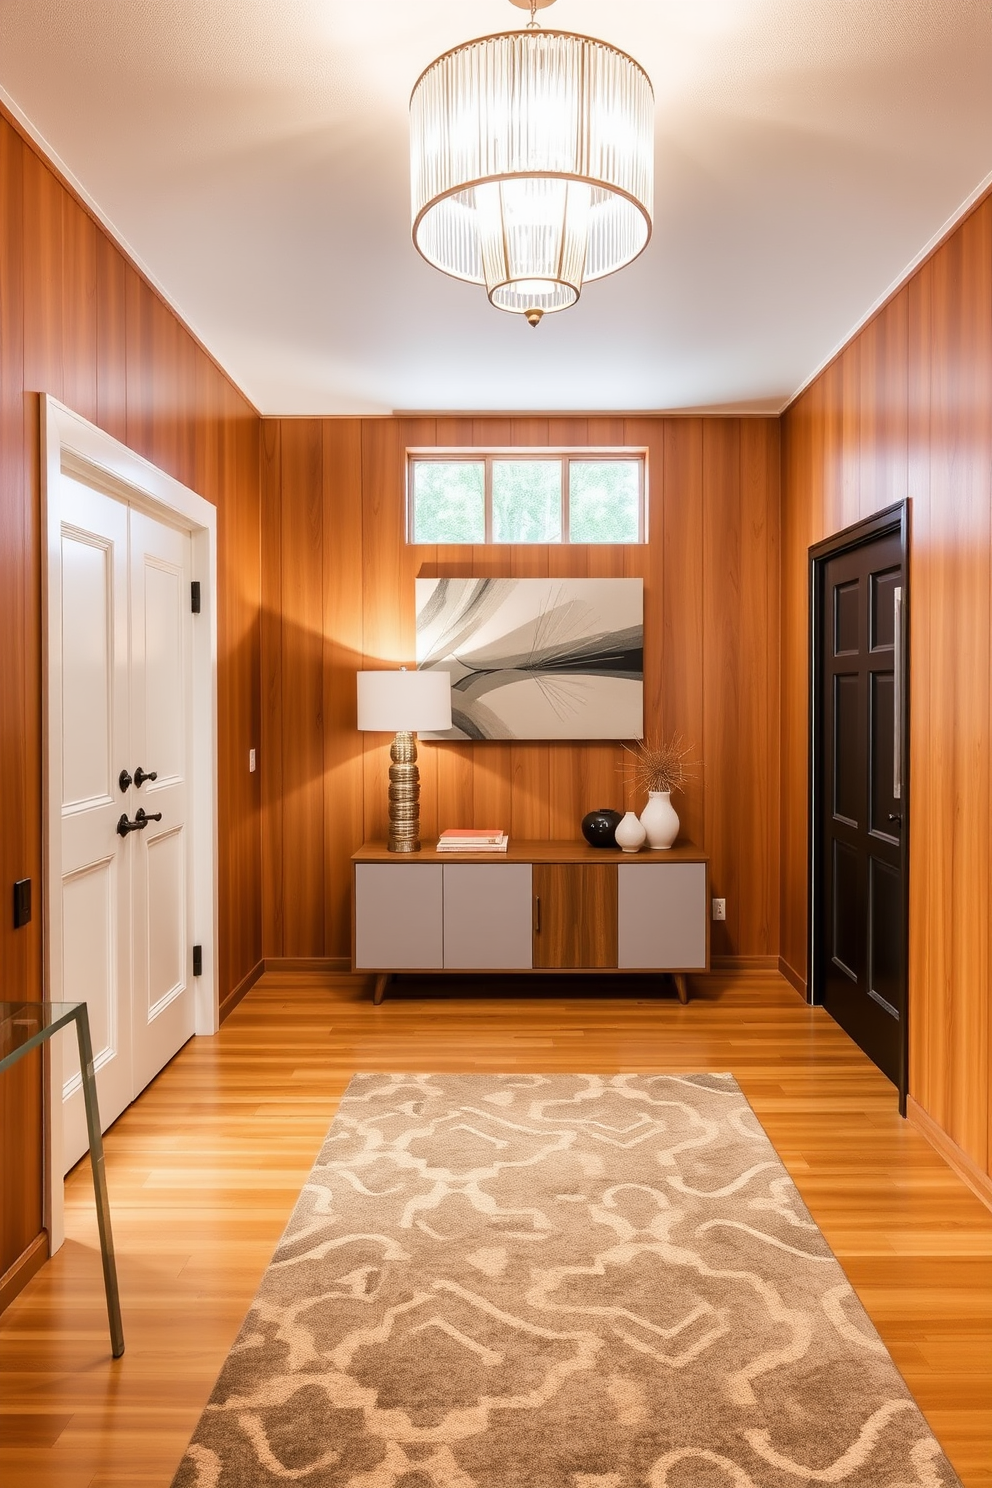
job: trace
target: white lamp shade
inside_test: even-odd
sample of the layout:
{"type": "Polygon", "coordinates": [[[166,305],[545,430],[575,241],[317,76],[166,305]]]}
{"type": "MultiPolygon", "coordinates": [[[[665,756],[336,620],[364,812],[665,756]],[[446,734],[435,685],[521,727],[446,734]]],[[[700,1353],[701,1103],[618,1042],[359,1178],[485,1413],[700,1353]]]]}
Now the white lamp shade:
{"type": "Polygon", "coordinates": [[[418,671],[397,670],[358,673],[358,726],[359,730],[393,733],[404,731],[420,731],[439,732],[450,728],[452,723],[449,673],[440,670],[418,671]]]}

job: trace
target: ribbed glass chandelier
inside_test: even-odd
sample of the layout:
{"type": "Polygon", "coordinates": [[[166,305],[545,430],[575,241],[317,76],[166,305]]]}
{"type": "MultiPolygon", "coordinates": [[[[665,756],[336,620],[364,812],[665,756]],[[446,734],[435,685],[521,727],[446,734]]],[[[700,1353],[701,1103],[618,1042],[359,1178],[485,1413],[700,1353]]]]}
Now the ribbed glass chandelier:
{"type": "Polygon", "coordinates": [[[645,248],[653,226],[654,96],[649,77],[633,59],[608,44],[583,35],[539,29],[534,13],[554,0],[510,0],[532,14],[526,29],[474,39],[442,55],[425,70],[414,87],[410,103],[413,239],[426,261],[456,278],[485,285],[492,305],[539,323],[543,315],[575,305],[585,281],[599,279],[631,263],[645,248]]]}

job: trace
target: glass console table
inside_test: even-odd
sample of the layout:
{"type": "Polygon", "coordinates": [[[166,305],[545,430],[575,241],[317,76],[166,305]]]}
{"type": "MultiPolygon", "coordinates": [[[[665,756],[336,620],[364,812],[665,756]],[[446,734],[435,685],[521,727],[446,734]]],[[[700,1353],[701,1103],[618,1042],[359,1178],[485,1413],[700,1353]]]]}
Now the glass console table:
{"type": "Polygon", "coordinates": [[[77,1037],[99,1232],[113,1356],[118,1359],[124,1352],[124,1343],[96,1085],[87,1008],[84,1002],[42,1003],[0,1001],[0,1074],[31,1050],[41,1045],[61,1029],[74,1022],[77,1037]]]}

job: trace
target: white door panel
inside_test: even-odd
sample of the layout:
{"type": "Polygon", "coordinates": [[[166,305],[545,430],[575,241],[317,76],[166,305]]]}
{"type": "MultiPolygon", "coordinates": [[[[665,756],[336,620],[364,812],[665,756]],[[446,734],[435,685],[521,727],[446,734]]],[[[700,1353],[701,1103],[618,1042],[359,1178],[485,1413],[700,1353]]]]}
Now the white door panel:
{"type": "MultiPolygon", "coordinates": [[[[128,508],[64,475],[61,492],[61,538],[62,658],[61,681],[62,791],[62,997],[88,1002],[98,1074],[98,1094],[103,1122],[113,1121],[132,1099],[130,1012],[130,885],[126,868],[126,848],[115,828],[124,803],[115,778],[126,759],[128,730],[128,508]]],[[[75,1036],[61,1034],[63,1090],[63,1154],[66,1169],[74,1164],[88,1147],[75,1036]]]]}
{"type": "MultiPolygon", "coordinates": [[[[118,902],[117,862],[114,856],[63,877],[63,947],[62,988],[65,1001],[87,1001],[95,1066],[100,1070],[112,1065],[100,1083],[100,1105],[106,1120],[112,1120],[131,1100],[130,1061],[126,1040],[122,1051],[117,978],[118,902]]],[[[63,1098],[71,1097],[80,1087],[80,1070],[76,1039],[66,1039],[63,1066],[63,1098]]]]}
{"type": "Polygon", "coordinates": [[[147,949],[147,965],[145,969],[145,1011],[147,1020],[157,1017],[173,999],[184,992],[188,984],[186,958],[186,854],[183,828],[179,827],[145,840],[147,871],[145,877],[149,902],[137,907],[148,926],[147,949]]]}
{"type": "MultiPolygon", "coordinates": [[[[62,528],[63,662],[62,725],[68,746],[63,752],[63,810],[84,808],[110,798],[114,745],[121,741],[113,739],[114,670],[115,658],[113,630],[114,588],[114,540],[62,528]]],[[[118,540],[126,542],[126,533],[122,532],[118,540]]]]}
{"type": "MultiPolygon", "coordinates": [[[[193,1033],[190,839],[187,824],[191,747],[190,537],[63,473],[60,490],[62,530],[61,574],[62,900],[62,997],[89,1003],[102,1125],[108,1127],[193,1033]],[[162,819],[121,838],[116,829],[122,813],[133,821],[140,810],[162,819]],[[118,778],[124,768],[134,777],[139,766],[158,777],[121,791],[118,778]]],[[[88,1146],[75,1041],[63,1039],[63,1142],[66,1171],[88,1146]]]]}
{"type": "Polygon", "coordinates": [[[190,610],[191,549],[189,535],[132,510],[130,532],[131,615],[131,737],[133,762],[157,777],[131,789],[132,807],[163,818],[132,836],[134,972],[132,1039],[136,1088],[143,1088],[195,1031],[191,940],[192,908],[186,824],[189,805],[190,734],[188,729],[192,614],[190,610]]]}
{"type": "MultiPolygon", "coordinates": [[[[135,577],[143,592],[143,623],[141,636],[145,679],[143,732],[149,748],[154,748],[158,790],[169,780],[185,780],[187,767],[186,754],[184,655],[184,622],[189,611],[188,560],[189,539],[163,528],[164,533],[177,541],[168,545],[179,548],[176,565],[165,566],[148,552],[141,554],[143,562],[135,577]]],[[[148,519],[138,518],[139,527],[132,521],[132,544],[137,535],[150,536],[148,519]]],[[[141,624],[141,611],[136,607],[134,615],[135,626],[141,624]]],[[[136,646],[133,661],[138,660],[136,646]]],[[[136,586],[135,599],[140,597],[136,586]]]]}

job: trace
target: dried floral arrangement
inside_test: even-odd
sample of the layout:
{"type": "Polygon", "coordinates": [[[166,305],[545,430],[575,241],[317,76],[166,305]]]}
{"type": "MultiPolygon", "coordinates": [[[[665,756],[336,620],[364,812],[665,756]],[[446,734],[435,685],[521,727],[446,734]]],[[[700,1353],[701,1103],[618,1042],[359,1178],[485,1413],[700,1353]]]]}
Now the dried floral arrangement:
{"type": "Polygon", "coordinates": [[[699,762],[689,760],[694,746],[686,744],[679,733],[656,744],[640,740],[633,746],[623,745],[631,759],[624,762],[622,767],[631,778],[635,789],[642,792],[666,792],[683,791],[686,783],[696,780],[699,762]]]}

